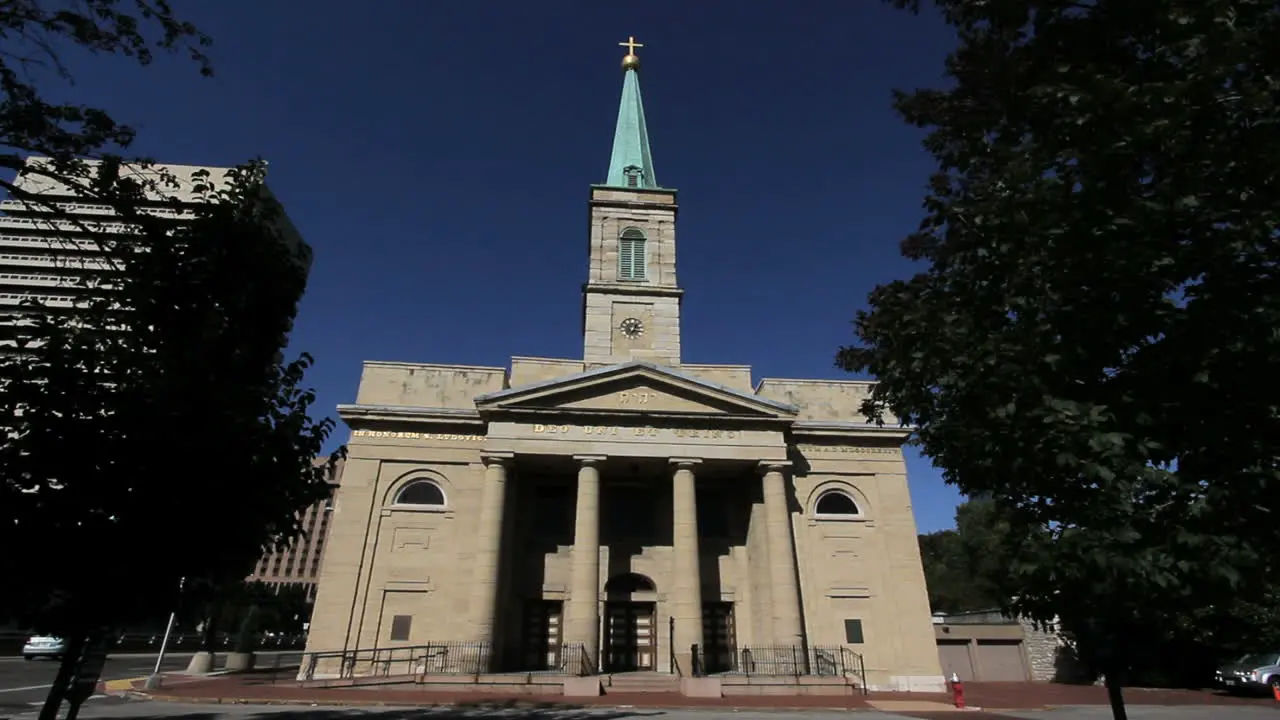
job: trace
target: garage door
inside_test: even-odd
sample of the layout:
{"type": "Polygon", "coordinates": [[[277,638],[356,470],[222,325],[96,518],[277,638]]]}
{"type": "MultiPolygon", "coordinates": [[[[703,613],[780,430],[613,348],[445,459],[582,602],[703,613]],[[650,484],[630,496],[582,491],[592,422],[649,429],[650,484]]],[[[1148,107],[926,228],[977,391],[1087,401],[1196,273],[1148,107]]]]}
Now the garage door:
{"type": "Polygon", "coordinates": [[[968,641],[942,640],[937,641],[940,663],[946,678],[950,679],[954,673],[963,681],[971,681],[975,679],[968,648],[968,641]]]}
{"type": "Polygon", "coordinates": [[[1018,640],[1005,641],[979,640],[977,644],[978,663],[983,681],[1010,681],[1017,682],[1029,680],[1024,660],[1022,641],[1018,640]]]}

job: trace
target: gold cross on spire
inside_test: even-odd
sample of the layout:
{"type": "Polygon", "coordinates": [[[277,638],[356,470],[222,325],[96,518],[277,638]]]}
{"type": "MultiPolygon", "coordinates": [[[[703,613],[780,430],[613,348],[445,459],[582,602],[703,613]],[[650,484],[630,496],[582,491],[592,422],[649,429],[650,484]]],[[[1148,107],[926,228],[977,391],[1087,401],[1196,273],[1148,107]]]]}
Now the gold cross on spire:
{"type": "Polygon", "coordinates": [[[624,70],[638,70],[640,66],[640,60],[635,52],[637,48],[645,47],[644,45],[635,41],[634,36],[629,36],[628,41],[620,43],[617,45],[628,48],[628,52],[622,61],[622,66],[624,70]]]}

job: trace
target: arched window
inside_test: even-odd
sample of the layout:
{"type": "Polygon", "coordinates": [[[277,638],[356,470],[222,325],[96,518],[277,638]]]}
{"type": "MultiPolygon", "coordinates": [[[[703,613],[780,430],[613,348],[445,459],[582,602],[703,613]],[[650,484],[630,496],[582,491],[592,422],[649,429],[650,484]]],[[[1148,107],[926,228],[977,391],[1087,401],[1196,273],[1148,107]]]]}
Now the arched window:
{"type": "Polygon", "coordinates": [[[860,516],[860,510],[851,496],[838,490],[826,491],[820,496],[815,506],[815,514],[827,516],[860,516]]]}
{"type": "Polygon", "coordinates": [[[643,231],[637,228],[626,228],[619,238],[618,269],[618,280],[644,280],[646,276],[646,239],[643,231]]]}
{"type": "Polygon", "coordinates": [[[394,503],[398,505],[441,507],[445,505],[445,497],[443,492],[437,484],[429,480],[414,480],[405,485],[396,495],[394,503]]]}

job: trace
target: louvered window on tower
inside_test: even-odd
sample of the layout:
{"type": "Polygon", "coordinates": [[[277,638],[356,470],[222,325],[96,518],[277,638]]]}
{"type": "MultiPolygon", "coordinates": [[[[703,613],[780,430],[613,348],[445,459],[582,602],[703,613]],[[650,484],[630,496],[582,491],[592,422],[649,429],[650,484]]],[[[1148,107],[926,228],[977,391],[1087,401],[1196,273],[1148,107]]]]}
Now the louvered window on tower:
{"type": "Polygon", "coordinates": [[[619,240],[619,255],[618,276],[620,280],[644,280],[646,276],[646,238],[641,230],[633,228],[629,228],[623,232],[619,240]]]}

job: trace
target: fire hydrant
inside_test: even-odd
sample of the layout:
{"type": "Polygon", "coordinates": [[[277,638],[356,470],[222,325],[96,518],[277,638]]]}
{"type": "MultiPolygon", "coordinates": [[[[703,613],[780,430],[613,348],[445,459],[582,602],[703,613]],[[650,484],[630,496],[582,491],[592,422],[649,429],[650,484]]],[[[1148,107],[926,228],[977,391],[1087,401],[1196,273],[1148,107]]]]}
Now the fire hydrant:
{"type": "Polygon", "coordinates": [[[953,672],[951,679],[951,683],[953,695],[954,705],[957,709],[965,709],[965,703],[963,682],[959,679],[958,674],[953,672]]]}

